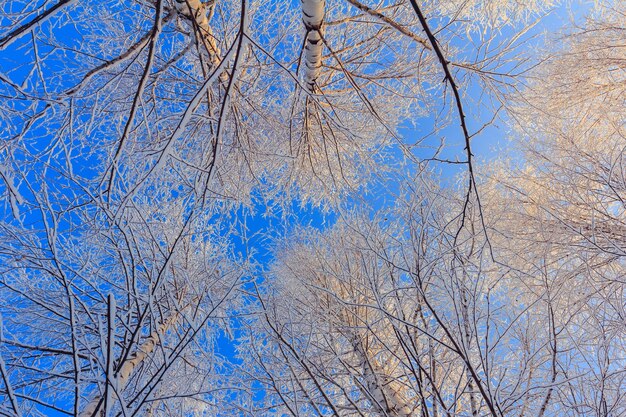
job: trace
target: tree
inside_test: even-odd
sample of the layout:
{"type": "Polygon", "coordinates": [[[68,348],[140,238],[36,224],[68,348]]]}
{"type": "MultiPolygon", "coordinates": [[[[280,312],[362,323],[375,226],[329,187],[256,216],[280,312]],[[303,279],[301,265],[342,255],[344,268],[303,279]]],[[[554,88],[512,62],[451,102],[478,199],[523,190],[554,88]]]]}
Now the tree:
{"type": "MultiPolygon", "coordinates": [[[[464,206],[464,195],[456,197],[440,189],[431,182],[420,182],[397,207],[371,220],[361,215],[348,216],[327,232],[299,230],[277,249],[277,258],[268,277],[269,290],[261,291],[262,319],[255,323],[250,343],[259,352],[250,361],[259,368],[268,405],[286,414],[420,416],[486,415],[494,416],[543,414],[555,381],[550,381],[550,362],[554,327],[536,326],[545,319],[554,320],[553,306],[548,303],[548,314],[537,299],[527,296],[528,302],[519,302],[524,292],[511,285],[510,273],[490,260],[483,235],[478,231],[455,239],[460,218],[450,222],[445,208],[464,206]],[[265,321],[263,334],[257,331],[265,321]]],[[[478,226],[480,222],[469,214],[465,222],[478,226]]]]}
{"type": "Polygon", "coordinates": [[[124,415],[135,415],[146,408],[157,414],[212,406],[208,396],[219,398],[220,359],[213,351],[218,324],[223,323],[240,282],[241,272],[226,259],[227,253],[207,216],[184,212],[184,205],[167,203],[156,209],[150,204],[136,204],[115,218],[110,210],[76,209],[70,213],[59,213],[42,201],[40,207],[46,228],[42,231],[34,229],[29,232],[6,226],[2,228],[3,278],[2,297],[6,302],[3,312],[2,356],[10,375],[4,374],[5,382],[21,405],[11,411],[45,415],[50,410],[65,410],[72,403],[74,415],[93,415],[105,409],[110,413],[123,411],[124,415]]]}
{"type": "Polygon", "coordinates": [[[620,231],[623,223],[623,55],[623,10],[618,7],[603,9],[567,38],[562,47],[529,74],[530,84],[513,97],[511,113],[522,133],[523,162],[503,161],[481,170],[481,206],[425,185],[410,189],[408,201],[399,200],[394,210],[373,216],[347,214],[331,231],[297,231],[278,248],[266,292],[261,291],[265,333],[252,340],[259,352],[255,362],[263,374],[268,404],[288,414],[353,415],[568,415],[621,415],[624,411],[623,312],[623,242],[620,231]],[[464,227],[459,229],[458,207],[465,206],[464,227]],[[360,349],[355,339],[368,346],[360,349]]]}
{"type": "Polygon", "coordinates": [[[538,298],[556,312],[548,325],[553,329],[553,373],[550,379],[555,385],[552,395],[546,399],[546,410],[558,410],[564,415],[580,415],[586,413],[598,415],[618,415],[624,412],[624,385],[623,362],[620,355],[624,309],[619,299],[623,295],[624,253],[623,227],[624,223],[624,125],[623,118],[625,85],[624,80],[624,6],[615,4],[602,7],[579,28],[564,38],[560,48],[532,72],[529,86],[513,98],[515,106],[511,113],[523,138],[520,148],[524,156],[524,164],[520,167],[502,166],[488,172],[488,184],[499,200],[488,217],[494,219],[495,239],[517,279],[518,285],[535,286],[538,298]]]}
{"type": "MultiPolygon", "coordinates": [[[[508,109],[527,130],[535,121],[553,156],[575,159],[588,173],[551,190],[532,189],[533,170],[525,171],[518,195],[533,194],[530,213],[501,209],[511,195],[500,191],[519,174],[483,180],[472,158],[472,138],[482,131],[483,109],[468,91],[477,88],[499,107],[531,63],[517,47],[552,2],[413,1],[303,0],[300,5],[290,2],[170,0],[89,3],[61,0],[53,4],[12,1],[2,3],[0,83],[4,143],[0,146],[0,298],[0,415],[44,415],[54,412],[83,416],[228,414],[445,415],[543,415],[572,409],[598,393],[584,383],[602,381],[601,400],[588,410],[620,410],[622,364],[615,356],[620,330],[607,330],[622,312],[608,291],[620,287],[622,243],[616,220],[621,220],[619,159],[603,160],[604,147],[573,155],[553,137],[555,121],[563,125],[571,99],[592,97],[595,88],[559,91],[546,102],[532,90],[549,86],[574,60],[565,53],[537,68],[548,76],[524,91],[526,103],[508,109]],[[237,232],[247,245],[241,211],[277,210],[290,220],[293,204],[321,206],[343,218],[328,232],[300,229],[281,245],[269,274],[252,255],[237,256],[237,232]],[[406,190],[393,207],[370,218],[364,209],[345,210],[355,196],[392,177],[406,190]],[[459,164],[468,169],[460,190],[441,188],[428,171],[428,160],[459,164]],[[538,230],[548,212],[550,230],[579,231],[554,242],[526,245],[522,232],[530,225],[538,230]],[[581,288],[589,277],[579,272],[584,265],[600,275],[612,274],[612,283],[574,299],[565,289],[576,280],[581,288]],[[404,124],[429,113],[439,143],[429,152],[428,131],[417,139],[401,134],[404,124]],[[223,332],[240,337],[242,367],[219,352],[223,332]],[[566,196],[583,189],[592,191],[587,205],[554,203],[551,191],[566,196]],[[444,132],[453,125],[461,146],[444,149],[444,132]],[[583,261],[561,261],[574,247],[583,261]],[[553,120],[533,110],[557,107],[553,120]],[[594,350],[589,343],[600,340],[602,348],[594,350]],[[596,204],[604,211],[598,224],[596,204]]],[[[612,101],[590,98],[578,115],[606,102],[596,123],[576,126],[592,136],[599,125],[616,145],[622,137],[616,79],[606,79],[604,70],[621,71],[619,18],[591,22],[589,31],[572,36],[571,48],[585,54],[612,101]],[[599,51],[602,36],[608,36],[610,49],[599,51]]],[[[556,163],[544,165],[549,177],[568,179],[556,163]]]]}

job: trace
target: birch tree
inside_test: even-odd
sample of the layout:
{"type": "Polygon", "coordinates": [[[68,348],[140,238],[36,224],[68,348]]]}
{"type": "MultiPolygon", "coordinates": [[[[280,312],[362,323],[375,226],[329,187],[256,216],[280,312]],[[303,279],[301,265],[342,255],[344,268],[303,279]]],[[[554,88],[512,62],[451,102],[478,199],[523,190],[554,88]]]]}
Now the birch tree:
{"type": "Polygon", "coordinates": [[[542,416],[621,415],[624,406],[623,337],[623,286],[621,168],[623,149],[623,9],[619,6],[602,8],[561,43],[544,62],[528,74],[529,85],[510,98],[510,112],[521,133],[522,162],[501,161],[481,169],[482,205],[425,181],[423,176],[407,189],[408,199],[398,199],[396,209],[372,217],[345,212],[336,226],[325,232],[299,229],[276,249],[276,260],[259,295],[262,302],[257,330],[264,323],[264,333],[249,336],[258,353],[253,361],[268,392],[265,407],[290,415],[499,415],[542,416]]]}
{"type": "Polygon", "coordinates": [[[69,214],[59,212],[42,202],[41,210],[45,229],[22,230],[4,225],[2,229],[2,273],[3,325],[1,353],[3,360],[4,387],[13,393],[11,404],[3,411],[9,414],[46,415],[54,411],[75,415],[168,415],[172,413],[187,415],[216,407],[220,397],[220,379],[224,364],[214,350],[216,337],[226,324],[227,312],[233,309],[241,274],[227,258],[227,251],[206,217],[184,212],[180,204],[166,204],[161,208],[138,204],[114,218],[109,210],[76,210],[69,214]]]}
{"type": "Polygon", "coordinates": [[[623,405],[623,382],[621,305],[616,302],[623,290],[618,264],[597,264],[571,246],[569,256],[563,257],[562,248],[555,252],[550,244],[535,242],[532,252],[522,244],[512,253],[516,241],[527,239],[499,226],[489,200],[485,203],[491,240],[487,245],[476,206],[466,217],[467,228],[457,235],[459,218],[451,222],[446,212],[465,203],[462,193],[455,197],[432,186],[410,191],[410,197],[393,210],[370,219],[362,215],[349,215],[328,231],[298,230],[280,246],[264,287],[258,289],[261,306],[258,321],[252,321],[248,344],[256,349],[254,355],[246,355],[246,369],[256,369],[255,380],[263,384],[264,402],[259,405],[282,415],[432,415],[549,416],[621,413],[623,405]],[[509,233],[506,243],[496,233],[509,233]]]}
{"type": "Polygon", "coordinates": [[[410,188],[409,196],[394,209],[370,219],[362,215],[349,215],[327,232],[299,230],[278,248],[276,261],[268,276],[268,287],[259,290],[262,306],[259,321],[251,324],[256,330],[264,323],[264,333],[253,332],[250,343],[257,348],[256,364],[264,389],[268,391],[267,406],[286,414],[423,416],[484,415],[499,416],[532,413],[540,409],[546,389],[532,390],[535,383],[546,377],[543,368],[548,352],[543,343],[547,338],[541,330],[529,326],[539,315],[513,302],[518,295],[507,286],[497,285],[504,273],[490,263],[482,233],[466,234],[462,244],[456,239],[459,217],[451,223],[446,212],[450,206],[460,208],[464,204],[462,195],[455,197],[428,181],[418,181],[420,187],[410,188]]]}
{"type": "MultiPolygon", "coordinates": [[[[255,2],[164,1],[123,3],[115,1],[93,4],[62,0],[50,7],[18,2],[7,2],[8,13],[0,40],[1,53],[10,58],[2,69],[6,99],[3,123],[8,128],[2,169],[10,175],[14,152],[49,134],[59,138],[51,148],[37,148],[50,155],[59,149],[76,159],[77,153],[100,161],[92,176],[91,193],[112,202],[136,193],[145,181],[172,167],[200,198],[223,196],[234,201],[245,200],[253,187],[270,189],[270,196],[286,191],[310,201],[335,200],[363,185],[372,173],[384,169],[384,152],[391,141],[405,145],[397,130],[399,123],[431,110],[437,113],[447,86],[459,84],[467,77],[484,79],[483,88],[497,91],[494,86],[511,75],[499,70],[517,37],[496,47],[486,56],[481,47],[490,40],[471,38],[485,31],[495,32],[505,25],[525,27],[525,18],[551,5],[532,1],[522,7],[516,2],[502,1],[497,8],[478,2],[449,3],[426,2],[418,7],[422,21],[408,2],[370,5],[357,1],[304,1],[300,8],[281,1],[261,6],[255,2]],[[459,30],[471,34],[461,47],[452,46],[459,30]],[[421,34],[425,27],[432,30],[431,39],[421,34]]],[[[18,201],[14,188],[8,195],[18,201]]]]}
{"type": "Polygon", "coordinates": [[[488,183],[494,194],[492,218],[502,252],[516,272],[518,281],[541,288],[536,297],[558,312],[547,326],[554,327],[552,381],[566,383],[569,388],[555,389],[545,402],[545,412],[557,410],[566,415],[623,413],[624,378],[620,352],[624,328],[620,318],[624,314],[622,302],[617,302],[624,290],[622,277],[624,272],[622,231],[624,219],[623,195],[624,111],[624,9],[621,4],[602,6],[578,28],[564,38],[558,49],[541,65],[534,70],[528,87],[515,96],[513,114],[522,140],[520,148],[524,154],[524,163],[517,167],[503,164],[487,173],[488,183]]]}

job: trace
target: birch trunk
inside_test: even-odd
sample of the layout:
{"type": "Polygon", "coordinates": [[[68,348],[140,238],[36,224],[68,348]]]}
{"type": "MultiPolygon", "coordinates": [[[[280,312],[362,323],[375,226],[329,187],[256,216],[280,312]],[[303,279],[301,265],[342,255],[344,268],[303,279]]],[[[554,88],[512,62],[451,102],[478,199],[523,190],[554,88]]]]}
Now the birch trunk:
{"type": "MultiPolygon", "coordinates": [[[[180,313],[179,311],[171,316],[156,328],[137,350],[136,352],[129,356],[119,370],[114,376],[114,386],[117,393],[122,392],[136,368],[148,357],[152,354],[165,334],[178,320],[180,313]]],[[[80,415],[80,417],[91,417],[102,416],[104,413],[104,402],[101,395],[96,395],[88,404],[80,415]]]]}
{"type": "Polygon", "coordinates": [[[207,8],[207,3],[204,3],[199,0],[175,0],[176,9],[181,14],[191,20],[194,26],[194,31],[196,35],[197,42],[203,44],[207,52],[211,63],[214,68],[218,66],[220,62],[219,58],[221,53],[212,29],[209,23],[213,10],[213,1],[207,8]]]}
{"type": "Polygon", "coordinates": [[[373,400],[372,403],[374,407],[380,415],[395,417],[406,417],[411,416],[411,409],[406,402],[400,396],[396,390],[392,388],[390,379],[382,368],[374,358],[370,358],[359,336],[354,334],[353,343],[354,352],[360,360],[367,389],[373,400]]]}
{"type": "Polygon", "coordinates": [[[306,29],[306,36],[304,50],[304,63],[305,67],[304,78],[304,82],[310,92],[314,91],[317,80],[319,76],[322,62],[323,43],[322,38],[325,0],[301,0],[302,4],[303,22],[306,29]]]}

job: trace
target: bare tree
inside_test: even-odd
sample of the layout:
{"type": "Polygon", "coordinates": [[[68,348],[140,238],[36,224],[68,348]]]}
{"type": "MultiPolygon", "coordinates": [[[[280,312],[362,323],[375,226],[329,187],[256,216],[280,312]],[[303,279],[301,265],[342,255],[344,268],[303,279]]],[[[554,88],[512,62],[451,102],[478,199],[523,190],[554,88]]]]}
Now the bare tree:
{"type": "Polygon", "coordinates": [[[523,404],[537,409],[542,398],[540,394],[528,396],[522,401],[519,393],[544,376],[536,359],[543,366],[543,350],[529,345],[526,360],[520,363],[521,342],[542,338],[541,334],[529,334],[528,325],[532,315],[511,304],[509,287],[495,285],[493,275],[499,273],[484,254],[484,240],[479,232],[460,245],[455,237],[460,219],[450,223],[443,207],[462,207],[464,198],[456,199],[430,182],[417,181],[422,185],[410,189],[409,196],[399,207],[370,220],[366,217],[349,215],[329,232],[297,230],[299,238],[291,237],[277,250],[277,259],[268,278],[271,290],[259,290],[263,311],[255,329],[265,321],[265,334],[250,335],[257,350],[256,362],[267,392],[269,405],[289,414],[421,416],[484,415],[501,416],[519,412],[523,404]]]}
{"type": "Polygon", "coordinates": [[[624,183],[622,174],[624,166],[624,59],[626,52],[622,42],[625,34],[623,6],[606,4],[602,6],[578,28],[563,38],[547,59],[530,73],[528,86],[512,97],[512,114],[521,137],[520,148],[525,162],[518,167],[503,163],[487,171],[485,189],[490,189],[492,225],[502,261],[506,261],[515,280],[507,285],[527,287],[526,299],[531,292],[548,309],[543,321],[553,334],[546,342],[552,352],[550,382],[554,388],[546,393],[540,415],[559,413],[563,415],[618,415],[624,412],[624,384],[623,361],[619,353],[622,343],[624,307],[618,300],[624,293],[624,183]]]}
{"type": "Polygon", "coordinates": [[[186,212],[183,205],[163,202],[161,208],[136,203],[114,218],[112,211],[88,209],[62,213],[41,201],[44,230],[32,229],[27,233],[14,227],[2,226],[2,271],[3,324],[2,353],[6,386],[20,402],[18,410],[35,415],[45,415],[52,409],[74,415],[137,415],[151,409],[154,415],[213,406],[220,394],[219,377],[223,365],[212,349],[219,330],[223,326],[240,282],[241,272],[226,258],[227,252],[206,216],[186,212]]]}

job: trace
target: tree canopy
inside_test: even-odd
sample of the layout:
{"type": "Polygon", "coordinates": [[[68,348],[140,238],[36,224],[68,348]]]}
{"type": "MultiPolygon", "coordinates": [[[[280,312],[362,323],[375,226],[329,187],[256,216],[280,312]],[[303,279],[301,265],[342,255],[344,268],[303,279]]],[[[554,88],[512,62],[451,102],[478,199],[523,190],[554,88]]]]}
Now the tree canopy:
{"type": "Polygon", "coordinates": [[[377,0],[222,0],[44,1],[2,0],[0,24],[0,416],[362,416],[477,417],[618,416],[626,414],[625,304],[626,206],[626,8],[622,2],[377,0]]]}

